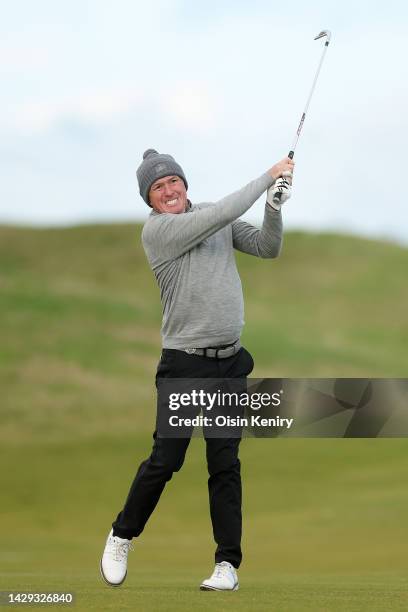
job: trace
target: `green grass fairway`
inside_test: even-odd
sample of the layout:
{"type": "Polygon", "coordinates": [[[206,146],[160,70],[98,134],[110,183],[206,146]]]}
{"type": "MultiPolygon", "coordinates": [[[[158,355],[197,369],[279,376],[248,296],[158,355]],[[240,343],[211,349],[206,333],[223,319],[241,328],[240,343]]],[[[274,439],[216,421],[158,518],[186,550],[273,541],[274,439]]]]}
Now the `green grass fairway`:
{"type": "MultiPolygon", "coordinates": [[[[190,611],[391,611],[408,609],[408,498],[407,475],[408,439],[382,439],[246,439],[241,446],[244,493],[244,562],[239,573],[241,588],[237,593],[207,593],[198,591],[199,582],[212,571],[214,547],[208,508],[203,440],[192,439],[185,466],[166,489],[156,512],[130,555],[128,580],[117,590],[104,585],[99,576],[98,562],[110,524],[120,509],[137,466],[150,452],[155,406],[153,379],[160,352],[160,307],[158,290],[140,247],[140,227],[120,225],[39,230],[0,227],[0,383],[0,478],[1,502],[0,590],[67,591],[76,593],[75,610],[190,611]]],[[[408,322],[406,318],[408,250],[391,244],[350,237],[288,233],[282,257],[274,262],[238,256],[246,303],[246,327],[243,342],[256,358],[255,376],[286,377],[407,377],[408,367],[408,322]]]]}
{"type": "Polygon", "coordinates": [[[130,555],[129,578],[121,589],[106,588],[99,577],[98,561],[109,525],[125,495],[135,467],[148,451],[151,442],[146,436],[138,437],[136,432],[115,440],[108,438],[84,442],[2,449],[1,460],[14,468],[2,473],[2,491],[7,491],[6,502],[2,509],[1,589],[54,590],[74,591],[77,598],[76,609],[165,610],[211,609],[216,599],[217,609],[252,610],[403,610],[408,608],[407,549],[408,528],[406,522],[408,491],[405,485],[408,444],[403,440],[244,440],[241,448],[244,482],[244,540],[245,561],[240,572],[241,590],[235,594],[199,593],[197,584],[212,569],[213,547],[207,504],[203,440],[192,441],[184,468],[169,485],[142,538],[135,542],[135,549],[130,555]]]}

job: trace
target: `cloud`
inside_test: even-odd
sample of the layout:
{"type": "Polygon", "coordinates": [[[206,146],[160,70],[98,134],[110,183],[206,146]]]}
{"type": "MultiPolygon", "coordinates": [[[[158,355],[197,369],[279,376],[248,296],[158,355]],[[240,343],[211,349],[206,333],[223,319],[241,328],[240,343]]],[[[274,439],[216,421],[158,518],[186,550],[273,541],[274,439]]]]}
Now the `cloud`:
{"type": "Polygon", "coordinates": [[[77,121],[84,124],[105,126],[119,119],[123,120],[131,113],[151,112],[158,115],[165,124],[176,127],[184,131],[205,132],[216,128],[220,110],[216,97],[212,94],[208,85],[195,79],[172,82],[171,88],[165,84],[148,90],[122,87],[105,90],[84,91],[75,95],[60,97],[51,96],[43,100],[32,100],[18,104],[7,118],[3,117],[3,121],[8,127],[12,126],[20,132],[37,132],[47,131],[55,125],[68,121],[77,121]]]}
{"type": "Polygon", "coordinates": [[[49,129],[54,124],[69,119],[75,119],[93,124],[109,122],[120,116],[128,113],[143,102],[143,95],[137,89],[114,88],[110,90],[103,90],[85,91],[72,96],[34,101],[23,102],[14,109],[14,127],[20,131],[41,131],[49,129]]]}
{"type": "Polygon", "coordinates": [[[215,96],[211,92],[208,86],[201,82],[195,81],[174,82],[171,88],[166,88],[161,94],[158,99],[159,112],[169,124],[174,124],[182,130],[205,133],[216,128],[219,115],[219,109],[217,105],[215,96]]]}
{"type": "MultiPolygon", "coordinates": [[[[296,152],[294,195],[285,212],[285,225],[301,227],[351,227],[356,231],[378,233],[384,230],[408,237],[408,223],[405,211],[406,187],[398,178],[405,174],[403,149],[407,134],[408,88],[404,64],[408,51],[405,31],[406,15],[385,8],[331,2],[306,4],[297,2],[277,8],[265,1],[250,3],[222,0],[210,11],[185,0],[159,1],[153,5],[122,1],[120,10],[108,1],[83,4],[74,0],[68,9],[51,2],[44,16],[32,7],[29,20],[37,18],[40,35],[29,24],[19,30],[17,15],[13,34],[2,44],[9,57],[3,57],[4,78],[0,118],[2,133],[0,156],[7,160],[8,175],[1,179],[3,214],[18,216],[29,199],[25,217],[45,220],[55,200],[55,189],[60,186],[57,221],[134,215],[138,200],[134,171],[143,150],[151,146],[172,153],[187,167],[192,201],[218,199],[256,176],[286,153],[293,139],[323,47],[312,39],[321,27],[332,28],[333,36],[296,152]],[[51,14],[55,17],[43,25],[40,20],[51,14]]],[[[259,223],[263,206],[259,202],[250,212],[259,223]]]]}
{"type": "Polygon", "coordinates": [[[32,45],[10,44],[0,44],[0,73],[7,73],[14,74],[21,71],[28,72],[35,70],[45,70],[49,65],[50,57],[49,50],[45,47],[32,45]]]}

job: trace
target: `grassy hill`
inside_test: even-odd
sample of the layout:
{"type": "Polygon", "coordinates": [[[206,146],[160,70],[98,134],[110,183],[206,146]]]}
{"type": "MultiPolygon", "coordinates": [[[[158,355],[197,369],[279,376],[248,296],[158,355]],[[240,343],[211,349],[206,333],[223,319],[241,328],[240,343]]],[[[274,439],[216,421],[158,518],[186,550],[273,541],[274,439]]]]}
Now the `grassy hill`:
{"type": "MultiPolygon", "coordinates": [[[[98,579],[98,558],[110,523],[120,508],[137,465],[150,451],[155,402],[153,379],[159,356],[161,311],[158,291],[140,244],[140,226],[117,225],[38,230],[0,227],[0,314],[1,326],[0,485],[3,496],[2,544],[0,552],[0,589],[69,590],[77,592],[76,609],[213,610],[215,596],[219,611],[231,609],[229,597],[197,592],[196,585],[211,569],[213,547],[207,507],[206,476],[203,440],[193,439],[185,466],[168,487],[145,533],[136,544],[126,587],[111,592],[98,579]]],[[[260,440],[244,440],[241,451],[244,477],[244,564],[240,573],[242,591],[234,595],[234,610],[407,610],[407,519],[408,491],[405,485],[408,445],[405,440],[260,440]]],[[[407,377],[408,365],[407,282],[408,250],[391,244],[343,236],[288,233],[281,258],[266,262],[243,255],[237,258],[246,300],[246,325],[243,341],[256,360],[255,376],[350,376],[407,377]]]]}
{"type": "MultiPolygon", "coordinates": [[[[161,311],[159,293],[141,247],[139,226],[115,225],[40,230],[0,228],[0,315],[3,327],[0,350],[3,395],[1,436],[20,438],[33,433],[42,437],[59,436],[61,418],[65,425],[63,436],[87,436],[97,433],[126,431],[137,403],[139,429],[151,429],[146,419],[153,404],[152,380],[160,353],[160,335],[161,311]]],[[[351,237],[294,233],[286,235],[283,255],[277,260],[262,260],[244,255],[238,257],[246,304],[246,324],[243,341],[254,356],[256,365],[253,376],[264,377],[351,377],[355,376],[404,377],[408,371],[408,321],[406,317],[408,250],[394,245],[351,237]]]]}

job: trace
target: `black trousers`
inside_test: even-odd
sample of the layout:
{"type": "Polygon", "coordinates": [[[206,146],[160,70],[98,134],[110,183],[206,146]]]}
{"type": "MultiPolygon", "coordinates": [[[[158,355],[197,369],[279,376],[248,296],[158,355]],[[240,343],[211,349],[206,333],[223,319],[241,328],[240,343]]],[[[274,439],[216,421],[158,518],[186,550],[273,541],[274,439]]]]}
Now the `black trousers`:
{"type": "MultiPolygon", "coordinates": [[[[206,439],[206,454],[209,476],[208,485],[210,512],[212,522],[214,539],[217,545],[215,556],[215,562],[228,561],[238,569],[242,559],[241,544],[242,522],[241,506],[242,498],[240,466],[238,455],[240,438],[210,438],[206,439]]],[[[114,535],[129,539],[140,535],[155,507],[166,484],[182,466],[190,440],[189,438],[168,438],[158,437],[156,431],[153,435],[154,441],[151,455],[140,465],[130,489],[124,508],[118,515],[112,526],[114,535]]],[[[172,349],[163,349],[156,376],[156,386],[158,378],[236,378],[245,379],[253,369],[254,363],[250,354],[242,347],[235,356],[224,359],[218,359],[199,356],[172,349]]]]}

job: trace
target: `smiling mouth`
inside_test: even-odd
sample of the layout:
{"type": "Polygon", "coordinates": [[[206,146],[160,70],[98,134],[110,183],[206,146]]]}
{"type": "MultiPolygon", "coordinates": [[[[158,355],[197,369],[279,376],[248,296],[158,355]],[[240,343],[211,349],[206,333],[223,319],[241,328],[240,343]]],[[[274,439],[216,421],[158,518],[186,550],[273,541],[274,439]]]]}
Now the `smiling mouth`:
{"type": "Polygon", "coordinates": [[[170,200],[169,199],[166,203],[167,206],[173,206],[177,204],[178,200],[178,198],[173,198],[175,199],[170,200]]]}

